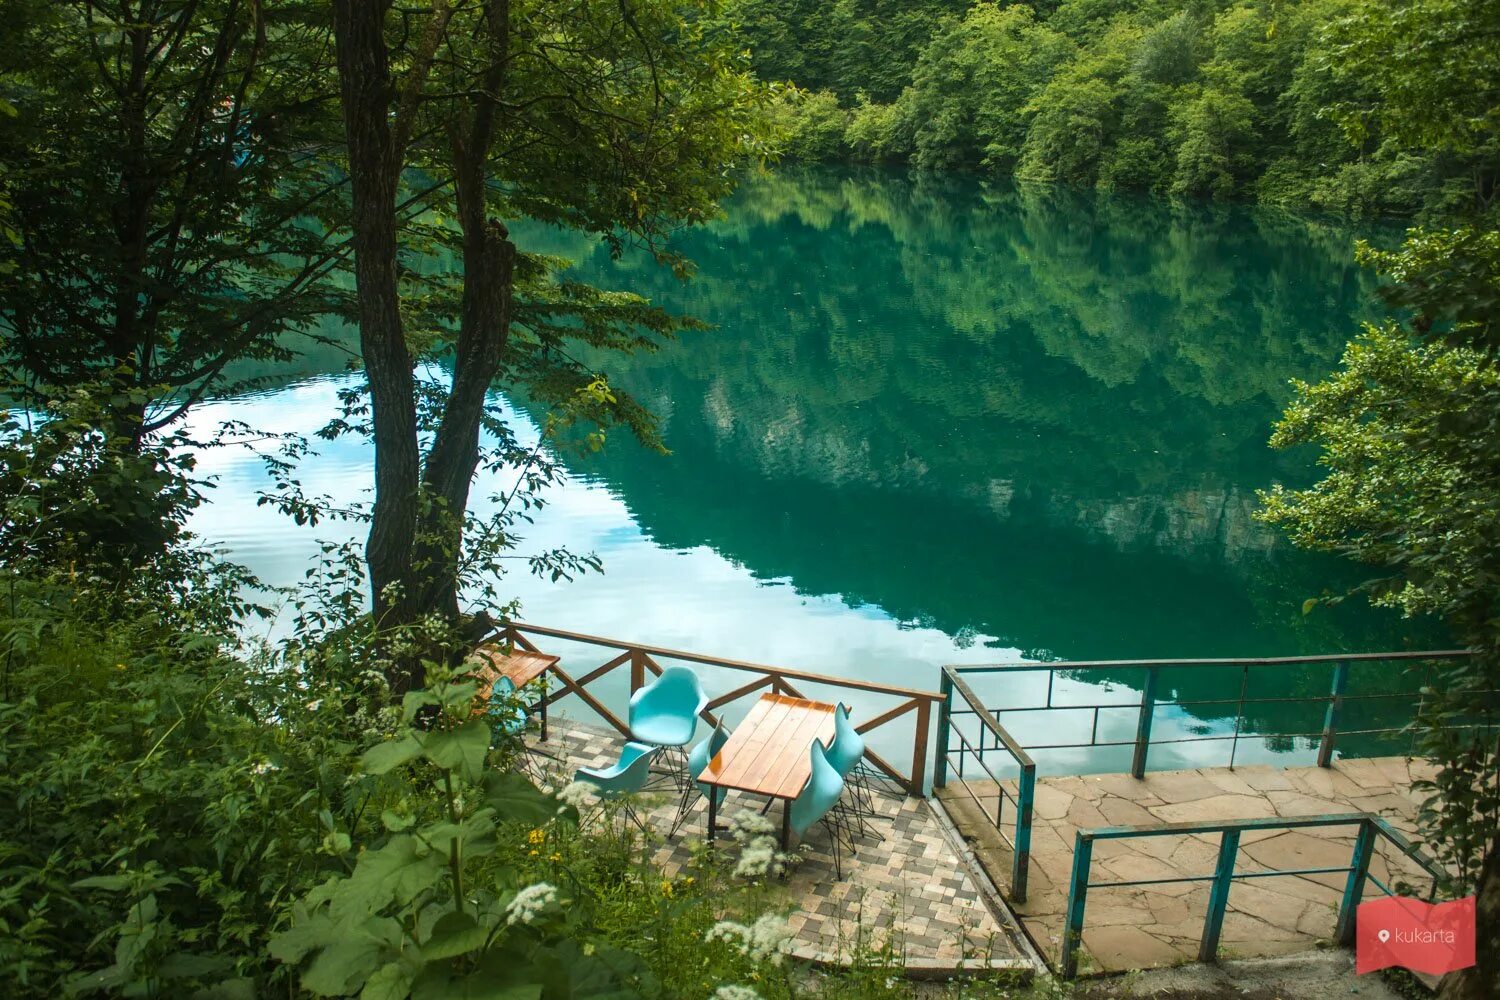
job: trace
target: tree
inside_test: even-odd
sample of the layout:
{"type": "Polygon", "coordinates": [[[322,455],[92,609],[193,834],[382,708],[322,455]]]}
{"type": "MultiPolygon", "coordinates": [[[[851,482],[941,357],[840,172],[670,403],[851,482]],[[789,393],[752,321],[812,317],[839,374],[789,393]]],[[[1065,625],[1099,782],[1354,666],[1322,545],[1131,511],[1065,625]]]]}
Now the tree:
{"type": "Polygon", "coordinates": [[[1386,571],[1362,587],[1376,602],[1445,619],[1475,652],[1473,660],[1444,668],[1439,683],[1424,689],[1422,711],[1415,721],[1422,751],[1440,766],[1422,814],[1431,845],[1454,873],[1453,890],[1480,893],[1480,965],[1471,975],[1450,977],[1445,997],[1493,996],[1500,985],[1500,746],[1492,723],[1500,682],[1500,526],[1500,373],[1493,364],[1500,348],[1495,307],[1500,300],[1500,234],[1464,230],[1456,234],[1414,234],[1398,253],[1362,252],[1362,256],[1398,281],[1390,298],[1414,312],[1408,328],[1394,322],[1371,327],[1347,349],[1343,369],[1321,385],[1304,385],[1275,432],[1273,445],[1320,444],[1329,474],[1307,491],[1274,489],[1265,495],[1265,520],[1285,526],[1299,545],[1342,553],[1386,571]],[[1430,342],[1414,346],[1414,338],[1426,335],[1430,342]]]}
{"type": "MultiPolygon", "coordinates": [[[[459,622],[458,595],[470,484],[481,459],[480,430],[505,431],[487,418],[486,395],[497,381],[559,403],[596,384],[596,375],[567,355],[568,340],[624,349],[650,346],[683,324],[638,297],[598,291],[553,279],[558,262],[524,254],[511,241],[503,219],[526,217],[595,234],[617,253],[633,242],[685,275],[688,266],[665,241],[674,229],[708,220],[732,182],[730,164],[757,148],[760,95],[727,38],[703,27],[696,4],[677,0],[585,4],[476,0],[392,15],[392,4],[335,0],[333,19],[351,188],[360,347],[368,378],[376,483],[367,551],[376,622],[383,628],[403,628],[431,615],[452,626],[459,622]],[[413,276],[402,237],[453,250],[461,270],[413,276]],[[452,222],[400,226],[399,199],[418,196],[452,222]],[[418,356],[451,349],[452,377],[424,384],[414,374],[418,356]],[[424,455],[418,436],[425,421],[433,437],[424,455]],[[456,330],[446,318],[456,304],[456,330]]],[[[635,402],[604,391],[584,397],[591,420],[623,421],[649,437],[650,421],[635,402]]],[[[399,688],[412,683],[411,665],[400,665],[392,678],[399,688]]]]}
{"type": "MultiPolygon", "coordinates": [[[[315,318],[338,303],[327,277],[340,266],[345,249],[322,223],[341,183],[318,159],[320,82],[317,52],[293,5],[284,5],[274,25],[261,4],[240,0],[4,0],[0,10],[11,39],[0,54],[0,81],[15,114],[0,130],[0,151],[14,240],[0,240],[0,377],[29,404],[44,410],[53,393],[87,386],[98,395],[100,432],[122,461],[136,462],[148,437],[169,427],[206,395],[232,389],[224,369],[235,359],[286,357],[285,333],[307,330],[315,318]]],[[[99,502],[142,512],[113,538],[149,549],[162,534],[153,523],[154,491],[163,479],[144,467],[138,477],[113,477],[118,490],[99,502]]]]}

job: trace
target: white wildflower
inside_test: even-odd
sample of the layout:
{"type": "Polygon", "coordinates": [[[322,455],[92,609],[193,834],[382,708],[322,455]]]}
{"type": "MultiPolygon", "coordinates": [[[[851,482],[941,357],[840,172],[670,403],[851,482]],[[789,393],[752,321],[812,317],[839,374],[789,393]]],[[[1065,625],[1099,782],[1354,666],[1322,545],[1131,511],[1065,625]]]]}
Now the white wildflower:
{"type": "Polygon", "coordinates": [[[761,1000],[758,994],[752,989],[746,986],[734,984],[720,986],[713,995],[713,1000],[761,1000]]]}
{"type": "Polygon", "coordinates": [[[769,838],[761,838],[743,848],[734,870],[734,875],[743,878],[759,878],[771,873],[776,866],[776,853],[774,841],[769,838]]]}
{"type": "Polygon", "coordinates": [[[734,869],[735,876],[745,878],[758,878],[770,875],[778,875],[784,870],[786,858],[779,853],[773,825],[761,813],[751,810],[743,810],[730,823],[732,837],[742,846],[741,854],[734,869]]]}
{"type": "Polygon", "coordinates": [[[779,965],[783,955],[790,951],[792,932],[789,922],[784,916],[772,913],[761,915],[750,929],[751,933],[747,945],[747,954],[756,960],[770,959],[779,965]]]}
{"type": "Polygon", "coordinates": [[[715,924],[706,935],[706,941],[723,940],[732,944],[743,954],[757,961],[771,960],[775,964],[779,964],[786,953],[790,950],[792,933],[788,920],[781,915],[769,913],[763,915],[749,926],[732,921],[721,921],[715,924]]]}
{"type": "Polygon", "coordinates": [[[506,907],[507,925],[530,924],[549,906],[557,901],[557,888],[545,881],[524,887],[506,907]]]}
{"type": "Polygon", "coordinates": [[[731,834],[736,841],[743,844],[764,836],[775,836],[776,830],[770,820],[758,811],[746,809],[738,813],[729,823],[731,834]]]}
{"type": "Polygon", "coordinates": [[[581,809],[593,801],[597,794],[597,787],[590,782],[582,781],[573,781],[558,792],[556,797],[566,806],[571,806],[581,809]]]}

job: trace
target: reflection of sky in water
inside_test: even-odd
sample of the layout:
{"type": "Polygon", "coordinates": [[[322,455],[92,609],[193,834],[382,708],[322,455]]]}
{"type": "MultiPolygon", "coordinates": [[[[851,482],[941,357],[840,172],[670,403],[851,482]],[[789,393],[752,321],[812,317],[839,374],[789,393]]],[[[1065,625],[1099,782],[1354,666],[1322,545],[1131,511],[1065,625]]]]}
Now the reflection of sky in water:
{"type": "MultiPolygon", "coordinates": [[[[682,550],[659,546],[639,529],[623,499],[601,482],[575,479],[549,492],[549,505],[526,532],[520,553],[564,546],[603,557],[606,572],[552,583],[518,570],[506,578],[499,592],[521,599],[523,620],[578,632],[919,689],[937,690],[939,664],[1011,661],[1020,651],[991,645],[989,636],[959,642],[937,629],[895,619],[873,604],[849,605],[839,594],[800,594],[787,578],[768,579],[702,545],[682,550]]],[[[363,536],[364,527],[336,522],[300,527],[256,499],[271,484],[259,459],[245,447],[202,452],[198,472],[216,479],[209,503],[195,514],[192,528],[273,586],[296,586],[318,559],[319,542],[363,536]]],[[[348,376],[303,382],[267,394],[205,404],[194,412],[192,430],[203,434],[232,417],[266,433],[297,432],[308,436],[337,411],[337,392],[348,376]]],[[[319,440],[297,475],[306,494],[348,502],[367,500],[372,478],[370,445],[359,438],[346,437],[333,442],[319,440]]],[[[1057,742],[1060,725],[1084,739],[1091,723],[1069,719],[1072,713],[1008,717],[1022,743],[1057,742]]],[[[1228,756],[1227,742],[1154,747],[1152,767],[1222,763],[1228,756]]],[[[870,734],[872,745],[902,767],[910,760],[910,716],[870,734]]],[[[1114,692],[1060,676],[1057,681],[1058,702],[1127,701],[1135,693],[1118,685],[1114,692]]],[[[577,676],[614,655],[605,650],[549,641],[543,647],[563,654],[577,676]]],[[[1180,709],[1162,707],[1156,719],[1156,736],[1166,740],[1206,725],[1180,709]]],[[[864,717],[892,707],[890,699],[807,686],[807,696],[845,699],[864,717]]],[[[1116,710],[1100,714],[1099,740],[1128,739],[1134,734],[1134,714],[1116,710]]],[[[473,506],[482,514],[509,483],[494,476],[475,483],[473,506]]],[[[1095,751],[1090,769],[1124,770],[1130,751],[1095,751]]],[[[600,684],[606,702],[622,708],[626,676],[622,669],[600,684]]],[[[1079,754],[1062,752],[1044,758],[1044,771],[1064,771],[1084,764],[1079,754]]],[[[525,442],[535,442],[537,428],[505,403],[504,408],[525,442]]],[[[1247,762],[1273,757],[1255,741],[1241,742],[1238,759],[1247,762]]],[[[712,694],[730,690],[748,678],[727,673],[711,680],[712,694]]],[[[1017,682],[1016,703],[1031,702],[1030,682],[1017,682]]],[[[268,628],[273,636],[289,628],[288,611],[268,628]]],[[[981,693],[993,705],[999,693],[991,683],[981,693]]],[[[1207,723],[1213,732],[1229,732],[1230,723],[1207,723]]],[[[585,718],[589,710],[576,704],[567,711],[585,718]]]]}

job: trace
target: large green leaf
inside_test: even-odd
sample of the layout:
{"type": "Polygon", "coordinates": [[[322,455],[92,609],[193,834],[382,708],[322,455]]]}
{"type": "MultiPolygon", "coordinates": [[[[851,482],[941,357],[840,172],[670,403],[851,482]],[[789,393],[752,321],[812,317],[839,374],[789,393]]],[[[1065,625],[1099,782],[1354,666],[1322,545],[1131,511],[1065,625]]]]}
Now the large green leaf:
{"type": "Polygon", "coordinates": [[[360,1000],[404,1000],[409,994],[414,972],[408,965],[400,962],[391,962],[378,969],[365,983],[360,993],[360,1000]]]}
{"type": "Polygon", "coordinates": [[[410,834],[399,834],[382,847],[362,854],[353,874],[341,884],[333,902],[334,909],[343,912],[365,913],[378,911],[392,901],[400,905],[408,903],[441,876],[446,860],[443,854],[435,851],[410,834]]]}
{"type": "Polygon", "coordinates": [[[483,774],[484,762],[490,745],[490,727],[483,719],[474,719],[454,729],[431,733],[424,740],[422,750],[425,756],[434,764],[444,769],[457,771],[466,782],[477,782],[483,774]]]}
{"type": "Polygon", "coordinates": [[[556,799],[543,793],[522,774],[513,772],[490,772],[484,778],[484,797],[487,804],[494,808],[500,821],[523,822],[539,825],[552,819],[558,814],[559,804],[556,799]]]}
{"type": "Polygon", "coordinates": [[[439,918],[430,937],[421,947],[424,960],[431,961],[449,958],[472,951],[483,946],[488,938],[488,929],[478,923],[470,913],[450,912],[439,918]]]}
{"type": "Polygon", "coordinates": [[[367,750],[361,758],[361,763],[365,771],[372,774],[384,774],[399,766],[412,760],[422,753],[423,747],[413,734],[407,733],[396,739],[379,744],[367,750]]]}

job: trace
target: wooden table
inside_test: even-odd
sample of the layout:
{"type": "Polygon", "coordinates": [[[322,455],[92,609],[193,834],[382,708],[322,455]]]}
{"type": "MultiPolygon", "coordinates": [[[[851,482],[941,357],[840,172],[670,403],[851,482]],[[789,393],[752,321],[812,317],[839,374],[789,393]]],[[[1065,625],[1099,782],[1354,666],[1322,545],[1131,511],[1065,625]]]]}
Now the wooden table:
{"type": "MultiPolygon", "coordinates": [[[[769,693],[760,698],[696,780],[715,788],[734,789],[785,801],[782,819],[782,849],[786,850],[789,839],[789,810],[791,801],[801,792],[811,775],[811,747],[814,739],[821,739],[826,749],[835,735],[835,704],[769,693]]],[[[710,795],[708,814],[709,842],[716,836],[717,810],[716,795],[710,795]]]]}
{"type": "MultiPolygon", "coordinates": [[[[479,646],[468,659],[477,666],[472,675],[480,681],[475,701],[482,707],[488,704],[494,684],[503,676],[509,678],[518,692],[560,661],[560,656],[517,649],[508,654],[496,642],[479,646]]],[[[539,711],[541,726],[541,740],[547,740],[547,699],[545,695],[531,709],[539,711]]]]}

